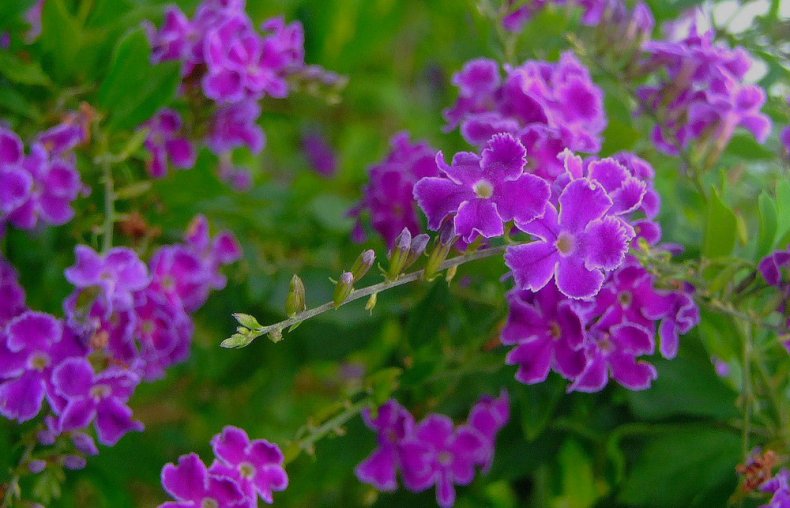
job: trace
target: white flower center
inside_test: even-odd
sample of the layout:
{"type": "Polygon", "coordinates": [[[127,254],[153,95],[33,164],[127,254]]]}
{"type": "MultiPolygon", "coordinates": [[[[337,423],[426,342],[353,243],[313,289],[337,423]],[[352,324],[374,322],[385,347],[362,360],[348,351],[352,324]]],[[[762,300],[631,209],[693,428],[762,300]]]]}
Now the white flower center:
{"type": "Polygon", "coordinates": [[[473,184],[473,188],[477,196],[484,199],[488,199],[492,197],[494,189],[492,184],[488,180],[482,179],[473,184]]]}

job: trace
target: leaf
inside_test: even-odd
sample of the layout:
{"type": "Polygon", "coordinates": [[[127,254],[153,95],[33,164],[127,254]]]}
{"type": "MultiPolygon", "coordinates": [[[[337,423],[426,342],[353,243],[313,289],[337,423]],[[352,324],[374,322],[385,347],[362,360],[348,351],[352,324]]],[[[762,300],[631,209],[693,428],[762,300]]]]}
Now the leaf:
{"type": "Polygon", "coordinates": [[[628,392],[628,398],[631,409],[639,419],[656,420],[678,415],[707,416],[719,419],[731,418],[738,415],[735,404],[736,394],[716,375],[706,352],[701,346],[699,342],[686,339],[689,344],[684,344],[676,358],[672,360],[655,359],[654,363],[658,370],[658,377],[654,382],[650,390],[635,392],[628,392]]]}
{"type": "Polygon", "coordinates": [[[543,383],[524,386],[517,395],[521,412],[521,425],[527,440],[532,441],[541,435],[554,414],[557,406],[563,395],[565,382],[557,376],[551,376],[543,383]]]}
{"type": "Polygon", "coordinates": [[[0,27],[7,27],[17,22],[21,21],[22,14],[32,7],[36,0],[8,0],[0,2],[0,27]]]}
{"type": "Polygon", "coordinates": [[[717,191],[714,189],[708,202],[707,214],[702,252],[705,257],[712,258],[723,257],[729,255],[732,251],[735,245],[736,237],[736,219],[735,215],[720,198],[717,191]]]}
{"type": "MultiPolygon", "coordinates": [[[[776,195],[777,221],[777,236],[781,241],[790,231],[790,180],[784,179],[777,184],[776,195]]],[[[780,245],[780,247],[784,247],[784,245],[780,245]]]]}
{"type": "Polygon", "coordinates": [[[354,220],[348,216],[348,211],[353,205],[353,203],[339,196],[330,194],[320,194],[310,202],[309,209],[313,217],[323,228],[340,233],[349,233],[353,227],[354,220]]]}
{"type": "Polygon", "coordinates": [[[583,448],[574,440],[568,438],[563,445],[558,456],[558,461],[562,471],[562,497],[553,499],[551,505],[556,508],[585,508],[593,506],[595,502],[601,495],[600,489],[596,483],[590,458],[583,448]]]}
{"type": "Polygon", "coordinates": [[[117,129],[131,129],[138,126],[172,101],[175,96],[180,79],[179,63],[171,62],[156,65],[150,64],[151,52],[149,43],[143,29],[136,29],[122,38],[115,47],[110,69],[100,87],[97,104],[109,114],[109,127],[117,129]]]}
{"type": "Polygon", "coordinates": [[[51,74],[60,81],[64,81],[82,67],[77,62],[77,58],[82,42],[82,27],[73,15],[68,10],[63,0],[47,0],[44,4],[42,15],[42,34],[40,40],[46,57],[45,61],[51,69],[51,74]]]}
{"type": "Polygon", "coordinates": [[[756,248],[755,257],[759,259],[768,254],[772,248],[778,227],[778,222],[776,204],[764,190],[758,198],[758,207],[760,219],[760,225],[756,248]]]}
{"type": "Polygon", "coordinates": [[[708,426],[674,430],[649,441],[629,473],[619,497],[620,502],[641,506],[658,507],[680,506],[691,507],[725,506],[728,497],[737,484],[734,469],[740,458],[741,450],[740,437],[732,432],[708,426]]]}
{"type": "Polygon", "coordinates": [[[25,62],[9,52],[0,52],[0,73],[14,83],[26,85],[52,86],[52,83],[49,77],[42,69],[39,63],[35,61],[25,62]]]}

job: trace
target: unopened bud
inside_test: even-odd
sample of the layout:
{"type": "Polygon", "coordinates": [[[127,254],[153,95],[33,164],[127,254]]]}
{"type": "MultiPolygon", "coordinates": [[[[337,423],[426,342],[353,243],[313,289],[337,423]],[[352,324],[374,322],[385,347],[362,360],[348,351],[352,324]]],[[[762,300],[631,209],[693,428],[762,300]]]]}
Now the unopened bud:
{"type": "Polygon", "coordinates": [[[258,329],[262,327],[255,317],[247,314],[239,313],[234,313],[233,316],[237,321],[240,325],[248,329],[258,329]]]}
{"type": "Polygon", "coordinates": [[[306,310],[306,305],[305,290],[303,282],[297,275],[294,274],[290,282],[290,288],[286,300],[286,314],[291,317],[306,310]]]}
{"type": "Polygon", "coordinates": [[[375,260],[375,253],[372,249],[368,249],[360,254],[352,267],[351,272],[355,281],[359,281],[369,270],[372,266],[375,260]]]}
{"type": "Polygon", "coordinates": [[[372,312],[373,308],[376,306],[377,300],[377,293],[373,293],[369,298],[365,306],[365,310],[372,312]]]}
{"type": "Polygon", "coordinates": [[[412,236],[408,228],[404,228],[395,240],[393,249],[389,252],[389,258],[390,264],[387,276],[391,281],[397,279],[404,269],[410,252],[412,241],[412,236]]]}
{"type": "Polygon", "coordinates": [[[343,272],[341,275],[339,280],[336,285],[333,298],[334,305],[336,308],[343,304],[350,295],[353,290],[353,286],[354,278],[352,272],[343,272]]]}
{"type": "Polygon", "coordinates": [[[445,221],[442,225],[439,231],[439,235],[433,249],[430,253],[423,274],[423,278],[429,281],[434,279],[440,270],[442,264],[445,260],[457,238],[455,234],[455,229],[452,221],[445,221]]]}
{"type": "Polygon", "coordinates": [[[405,270],[415,262],[424,254],[430,239],[429,235],[425,234],[419,234],[413,238],[408,255],[402,269],[405,270]]]}
{"type": "Polygon", "coordinates": [[[456,274],[457,273],[458,265],[453,265],[447,269],[445,277],[445,280],[449,283],[452,281],[456,274]]]}

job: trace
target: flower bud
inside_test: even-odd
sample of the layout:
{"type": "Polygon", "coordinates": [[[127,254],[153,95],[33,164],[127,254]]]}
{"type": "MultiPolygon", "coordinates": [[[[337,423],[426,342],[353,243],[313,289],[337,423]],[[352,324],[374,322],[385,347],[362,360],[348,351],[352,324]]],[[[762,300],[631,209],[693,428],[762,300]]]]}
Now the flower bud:
{"type": "Polygon", "coordinates": [[[436,277],[442,264],[445,260],[456,239],[454,225],[449,221],[444,223],[440,229],[438,238],[430,254],[423,273],[423,279],[430,281],[436,277]]]}
{"type": "Polygon", "coordinates": [[[412,240],[412,236],[408,228],[404,228],[395,240],[393,249],[390,251],[389,256],[390,265],[386,276],[391,280],[397,279],[404,269],[411,248],[412,240]]]}
{"type": "Polygon", "coordinates": [[[377,293],[373,293],[369,298],[365,306],[365,310],[372,312],[373,308],[376,306],[377,300],[377,293]]]}
{"type": "Polygon", "coordinates": [[[336,308],[343,304],[350,295],[353,290],[353,286],[354,278],[352,272],[343,272],[341,275],[339,280],[336,285],[333,298],[334,305],[336,308]]]}
{"type": "Polygon", "coordinates": [[[306,310],[305,288],[301,279],[296,275],[293,276],[290,282],[290,289],[286,299],[286,313],[290,318],[306,310]]]}
{"type": "Polygon", "coordinates": [[[409,252],[404,263],[403,270],[405,270],[415,262],[424,254],[430,239],[429,235],[425,234],[419,234],[413,238],[409,252]]]}
{"type": "Polygon", "coordinates": [[[250,329],[258,329],[262,327],[255,317],[247,314],[239,313],[234,313],[233,316],[237,321],[241,325],[245,328],[250,329]]]}
{"type": "Polygon", "coordinates": [[[372,249],[368,249],[360,254],[352,267],[351,272],[355,282],[360,280],[369,270],[372,266],[375,260],[375,253],[372,249]]]}

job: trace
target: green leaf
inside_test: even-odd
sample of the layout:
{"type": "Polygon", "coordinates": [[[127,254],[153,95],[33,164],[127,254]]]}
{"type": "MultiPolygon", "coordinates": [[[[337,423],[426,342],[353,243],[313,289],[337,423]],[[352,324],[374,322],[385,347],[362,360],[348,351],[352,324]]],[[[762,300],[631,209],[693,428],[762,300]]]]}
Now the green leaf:
{"type": "Polygon", "coordinates": [[[51,69],[51,74],[60,81],[64,81],[81,68],[77,60],[82,42],[83,28],[76,18],[69,12],[63,0],[47,0],[44,5],[42,16],[42,34],[40,40],[42,48],[46,57],[45,61],[51,69]]]}
{"type": "Polygon", "coordinates": [[[720,198],[715,188],[709,199],[702,251],[703,255],[709,258],[723,257],[729,255],[732,251],[735,245],[737,228],[735,215],[720,198]]]}
{"type": "Polygon", "coordinates": [[[37,61],[31,61],[27,62],[8,52],[0,52],[0,73],[14,83],[26,85],[52,86],[52,83],[49,77],[42,69],[40,65],[37,61]]]}
{"type": "Polygon", "coordinates": [[[7,0],[0,2],[0,27],[7,27],[12,25],[16,22],[21,21],[22,14],[35,4],[35,0],[7,0]]]}
{"type": "Polygon", "coordinates": [[[728,498],[737,484],[734,469],[740,458],[741,450],[740,436],[732,432],[708,426],[707,427],[675,429],[649,441],[627,477],[619,498],[624,504],[652,507],[668,507],[672,506],[695,507],[725,506],[728,498]]]}
{"type": "Polygon", "coordinates": [[[760,220],[760,225],[756,248],[755,257],[759,259],[768,254],[772,248],[778,227],[778,222],[776,204],[764,190],[758,198],[758,205],[760,220]]]}
{"type": "Polygon", "coordinates": [[[596,482],[590,458],[583,448],[575,440],[567,439],[559,452],[558,461],[562,471],[562,495],[552,500],[551,506],[558,508],[585,508],[593,506],[602,493],[596,482]]]}
{"type": "MultiPolygon", "coordinates": [[[[790,181],[784,179],[777,184],[776,194],[777,222],[777,236],[781,241],[790,231],[790,181]]],[[[780,245],[780,247],[784,247],[784,245],[780,245]]]]}
{"type": "Polygon", "coordinates": [[[656,359],[654,363],[658,370],[658,377],[654,382],[650,390],[627,393],[632,412],[641,419],[654,420],[679,415],[706,416],[722,419],[736,417],[738,413],[735,404],[736,394],[716,375],[706,352],[697,341],[685,340],[689,342],[682,347],[677,357],[671,360],[656,359]]]}
{"type": "Polygon", "coordinates": [[[110,69],[100,87],[98,95],[98,105],[109,114],[109,127],[116,129],[131,129],[138,126],[172,101],[175,96],[180,79],[179,63],[171,62],[155,65],[150,63],[151,52],[148,40],[142,28],[129,33],[118,42],[114,52],[110,69]]]}
{"type": "Polygon", "coordinates": [[[554,414],[557,406],[565,391],[565,382],[557,376],[551,376],[543,383],[524,386],[517,394],[521,415],[521,425],[527,440],[532,441],[541,435],[554,414]]]}

